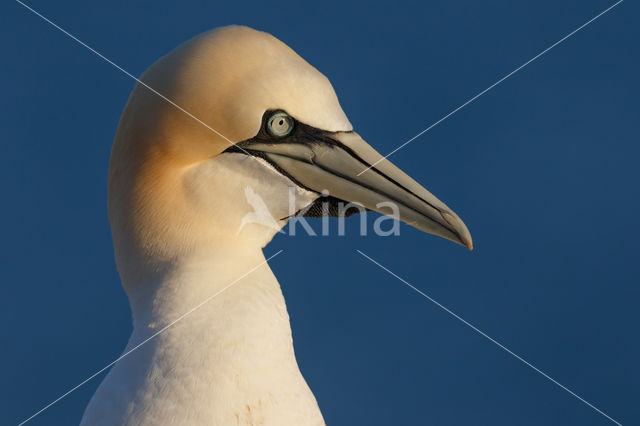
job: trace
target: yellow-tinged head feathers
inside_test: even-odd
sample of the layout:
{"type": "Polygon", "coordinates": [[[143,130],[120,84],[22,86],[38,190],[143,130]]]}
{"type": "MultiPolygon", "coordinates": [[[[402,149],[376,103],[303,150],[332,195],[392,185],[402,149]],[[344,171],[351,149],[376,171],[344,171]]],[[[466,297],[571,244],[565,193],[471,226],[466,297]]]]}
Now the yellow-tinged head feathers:
{"type": "Polygon", "coordinates": [[[109,173],[109,212],[119,265],[135,254],[148,259],[170,259],[182,251],[191,249],[195,239],[206,236],[206,227],[195,229],[205,220],[194,205],[184,181],[184,173],[191,166],[212,158],[236,142],[256,136],[265,110],[282,108],[295,118],[316,127],[332,131],[351,131],[351,125],[339,104],[329,80],[283,43],[269,34],[240,26],[229,26],[204,33],[183,44],[153,64],[139,79],[145,84],[136,85],[124,110],[114,143],[109,173]]]}
{"type": "Polygon", "coordinates": [[[269,34],[240,26],[229,26],[207,32],[188,41],[152,65],[140,78],[143,82],[188,112],[187,114],[140,85],[134,88],[131,104],[137,96],[137,92],[145,92],[144,110],[140,111],[154,128],[161,126],[168,134],[178,130],[186,131],[201,139],[218,144],[220,150],[228,147],[230,141],[236,142],[255,136],[260,126],[262,114],[269,109],[285,108],[291,116],[311,126],[330,131],[349,131],[352,127],[340,106],[336,95],[328,79],[283,43],[269,34]]]}
{"type": "Polygon", "coordinates": [[[292,50],[271,35],[244,27],[232,26],[208,32],[190,40],[159,60],[146,71],[132,93],[120,121],[112,153],[109,180],[109,212],[119,268],[122,275],[148,264],[153,270],[186,254],[216,246],[243,250],[250,245],[264,245],[276,231],[249,226],[240,236],[241,220],[251,206],[243,194],[248,189],[266,199],[266,208],[279,226],[295,211],[288,211],[287,189],[291,186],[300,193],[303,207],[314,201],[322,191],[328,190],[334,199],[359,202],[367,208],[386,214],[380,205],[392,203],[397,205],[401,220],[423,231],[444,237],[471,248],[471,237],[463,222],[443,203],[387,160],[380,162],[380,155],[354,132],[328,80],[292,50]],[[280,135],[275,133],[267,114],[272,118],[282,115],[281,126],[291,123],[280,135]],[[242,140],[241,145],[222,155],[218,155],[242,140]]]}

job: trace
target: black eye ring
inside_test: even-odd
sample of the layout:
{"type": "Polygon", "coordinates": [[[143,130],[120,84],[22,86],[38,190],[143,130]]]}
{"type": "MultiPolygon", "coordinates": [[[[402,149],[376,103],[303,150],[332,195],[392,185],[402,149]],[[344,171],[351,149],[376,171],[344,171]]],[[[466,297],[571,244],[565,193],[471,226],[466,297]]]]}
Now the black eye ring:
{"type": "Polygon", "coordinates": [[[274,114],[268,119],[267,124],[267,128],[269,132],[272,136],[279,137],[283,137],[287,135],[292,131],[294,126],[294,119],[284,112],[279,112],[274,114]]]}

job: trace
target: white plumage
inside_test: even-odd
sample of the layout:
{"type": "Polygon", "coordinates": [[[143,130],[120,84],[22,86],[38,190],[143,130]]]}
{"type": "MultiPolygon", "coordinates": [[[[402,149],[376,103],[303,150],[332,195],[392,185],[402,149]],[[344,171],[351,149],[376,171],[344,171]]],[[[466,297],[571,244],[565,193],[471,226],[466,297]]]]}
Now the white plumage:
{"type": "Polygon", "coordinates": [[[208,128],[141,85],[136,86],[123,113],[112,152],[109,179],[109,212],[118,269],[132,308],[134,329],[125,353],[176,320],[180,320],[118,362],[103,381],[85,411],[82,425],[319,425],[324,423],[315,399],[300,372],[294,354],[289,319],[280,287],[261,251],[290,215],[290,189],[295,191],[295,210],[301,209],[313,202],[325,188],[336,199],[359,202],[371,209],[386,213],[379,205],[381,201],[392,201],[400,206],[400,219],[418,228],[471,247],[471,237],[461,220],[444,204],[386,160],[360,176],[356,174],[381,157],[353,131],[328,80],[285,45],[270,35],[243,27],[227,27],[198,36],[157,61],[140,79],[233,142],[239,142],[237,148],[208,128]],[[276,134],[270,123],[271,110],[291,119],[295,129],[281,121],[276,134]]]}

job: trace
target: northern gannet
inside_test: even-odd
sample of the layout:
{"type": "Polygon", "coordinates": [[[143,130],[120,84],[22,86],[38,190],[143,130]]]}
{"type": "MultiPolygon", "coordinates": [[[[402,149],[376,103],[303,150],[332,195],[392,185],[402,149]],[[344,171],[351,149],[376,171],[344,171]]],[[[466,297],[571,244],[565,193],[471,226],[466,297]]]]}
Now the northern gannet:
{"type": "Polygon", "coordinates": [[[332,204],[340,200],[362,203],[364,207],[384,214],[389,212],[378,203],[391,201],[399,207],[400,219],[425,232],[438,235],[471,248],[471,237],[464,223],[444,204],[386,159],[364,173],[359,173],[382,157],[354,132],[328,79],[278,39],[266,33],[237,25],[206,32],[175,49],[150,67],[133,90],[121,118],[112,151],[109,175],[108,207],[118,271],[132,308],[133,331],[125,353],[236,280],[234,285],[116,363],[89,401],[81,425],[324,425],[318,404],[299,370],[294,353],[289,319],[280,286],[266,263],[262,249],[290,217],[290,190],[294,188],[296,210],[317,202],[323,191],[328,191],[332,204]],[[277,219],[277,226],[246,219],[259,206],[277,219]]]}

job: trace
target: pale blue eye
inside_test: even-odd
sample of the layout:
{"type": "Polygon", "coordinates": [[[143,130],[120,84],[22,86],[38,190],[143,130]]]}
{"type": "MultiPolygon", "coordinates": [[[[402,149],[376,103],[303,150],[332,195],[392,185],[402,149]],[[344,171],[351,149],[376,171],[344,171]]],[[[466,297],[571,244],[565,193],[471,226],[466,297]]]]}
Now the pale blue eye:
{"type": "Polygon", "coordinates": [[[294,123],[293,119],[284,112],[279,112],[271,116],[268,121],[268,129],[270,133],[274,136],[278,137],[282,137],[288,135],[292,131],[294,123]]]}

